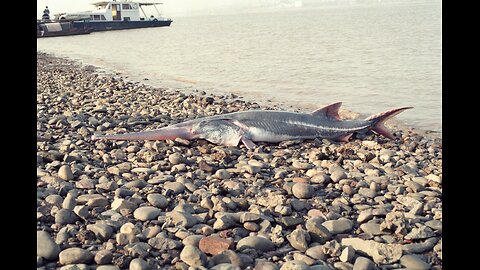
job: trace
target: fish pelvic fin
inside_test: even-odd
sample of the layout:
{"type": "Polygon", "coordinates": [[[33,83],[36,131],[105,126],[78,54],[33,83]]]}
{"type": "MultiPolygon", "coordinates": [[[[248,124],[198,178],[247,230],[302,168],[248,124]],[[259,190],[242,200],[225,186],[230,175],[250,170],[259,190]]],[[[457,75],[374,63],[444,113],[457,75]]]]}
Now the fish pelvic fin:
{"type": "Polygon", "coordinates": [[[400,107],[402,108],[398,108],[386,111],[376,114],[370,116],[365,119],[365,121],[371,121],[372,125],[371,130],[378,134],[382,135],[390,139],[395,139],[395,138],[391,132],[384,125],[387,120],[404,111],[405,110],[413,108],[414,107],[400,107]]]}
{"type": "Polygon", "coordinates": [[[336,102],[319,109],[316,110],[312,112],[312,115],[315,116],[319,117],[324,116],[337,120],[340,120],[340,117],[338,111],[342,104],[342,102],[336,102]]]}

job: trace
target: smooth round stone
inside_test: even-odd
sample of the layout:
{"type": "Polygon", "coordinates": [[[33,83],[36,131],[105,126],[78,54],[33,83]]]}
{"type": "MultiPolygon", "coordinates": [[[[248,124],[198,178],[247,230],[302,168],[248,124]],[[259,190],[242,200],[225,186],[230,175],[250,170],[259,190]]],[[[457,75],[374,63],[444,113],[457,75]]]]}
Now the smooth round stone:
{"type": "Polygon", "coordinates": [[[92,231],[98,238],[102,240],[106,240],[109,239],[113,232],[113,228],[110,226],[106,224],[91,224],[87,225],[86,229],[92,231]]]}
{"type": "Polygon", "coordinates": [[[73,178],[74,177],[71,169],[70,166],[66,165],[62,165],[64,166],[61,166],[58,172],[58,175],[61,179],[66,180],[72,180],[73,178]]]}
{"type": "Polygon", "coordinates": [[[60,252],[60,248],[53,240],[47,232],[43,231],[37,231],[37,256],[39,256],[47,260],[53,260],[57,259],[60,252]]]}
{"type": "Polygon", "coordinates": [[[173,165],[177,165],[185,162],[185,158],[182,157],[181,154],[177,153],[172,153],[174,154],[170,154],[168,158],[169,162],[173,165]]]}
{"type": "Polygon", "coordinates": [[[147,200],[152,206],[157,207],[163,209],[167,207],[169,203],[167,198],[161,194],[156,193],[152,193],[147,195],[147,200]]]}
{"type": "Polygon", "coordinates": [[[277,270],[279,269],[277,265],[275,263],[266,261],[262,261],[258,263],[255,266],[254,270],[277,270]]]}
{"type": "Polygon", "coordinates": [[[184,192],[185,188],[184,184],[183,184],[179,182],[166,182],[163,187],[166,190],[171,190],[175,193],[173,194],[179,194],[183,192],[184,192]]]}
{"type": "Polygon", "coordinates": [[[355,261],[353,268],[353,270],[376,270],[376,268],[374,262],[367,258],[359,256],[355,261]]]}
{"type": "Polygon", "coordinates": [[[215,177],[222,180],[230,179],[231,177],[231,173],[224,169],[220,169],[215,172],[215,177]]]}
{"type": "Polygon", "coordinates": [[[235,266],[229,263],[220,263],[222,264],[218,264],[211,268],[209,269],[212,270],[241,270],[241,268],[237,266],[235,266]]]}
{"type": "Polygon", "coordinates": [[[171,217],[175,226],[181,226],[188,229],[196,224],[197,224],[198,220],[193,216],[190,213],[186,212],[173,211],[168,213],[167,212],[167,216],[171,217]]]}
{"type": "Polygon", "coordinates": [[[151,268],[146,261],[141,258],[136,258],[131,261],[129,266],[129,270],[150,270],[151,268]]]}
{"type": "Polygon", "coordinates": [[[99,266],[95,269],[98,270],[119,270],[121,269],[117,266],[113,265],[103,265],[99,266]]]}
{"type": "Polygon", "coordinates": [[[318,246],[311,247],[305,251],[305,254],[315,259],[320,260],[326,260],[328,257],[328,255],[324,253],[322,245],[316,245],[318,246]]]}
{"type": "Polygon", "coordinates": [[[64,199],[59,195],[55,194],[51,194],[53,195],[48,195],[45,199],[45,201],[51,205],[58,205],[56,206],[62,205],[64,199]]]}
{"type": "Polygon", "coordinates": [[[276,248],[272,241],[266,238],[258,236],[247,236],[249,237],[242,238],[237,244],[236,249],[240,251],[247,248],[251,248],[262,251],[270,251],[276,248]]]}
{"type": "Polygon", "coordinates": [[[185,246],[180,254],[180,259],[184,262],[190,266],[195,267],[203,266],[205,265],[207,260],[207,256],[196,247],[190,245],[186,245],[188,246],[185,246]]]}
{"type": "Polygon", "coordinates": [[[385,232],[381,231],[380,228],[380,224],[372,222],[367,222],[369,223],[364,223],[360,225],[360,229],[364,232],[375,236],[385,234],[385,232]]]}
{"type": "Polygon", "coordinates": [[[79,248],[73,247],[75,248],[69,248],[64,250],[59,253],[59,260],[60,264],[64,265],[73,264],[83,264],[81,263],[89,264],[94,258],[93,254],[90,251],[79,248]]]}
{"type": "Polygon", "coordinates": [[[67,209],[60,209],[55,215],[55,223],[58,224],[63,225],[75,223],[78,219],[78,218],[75,213],[71,210],[67,209]]]}
{"type": "Polygon", "coordinates": [[[197,247],[199,247],[199,243],[201,239],[205,237],[204,235],[190,235],[183,239],[182,242],[185,246],[187,245],[191,245],[197,247]]]}
{"type": "Polygon", "coordinates": [[[249,230],[247,231],[258,232],[256,231],[260,230],[260,226],[257,223],[251,222],[245,222],[243,225],[245,229],[249,230]]]}
{"type": "Polygon", "coordinates": [[[295,183],[292,187],[292,192],[295,197],[299,199],[308,199],[312,197],[314,195],[315,191],[314,187],[312,185],[305,183],[295,183]]]}
{"type": "Polygon", "coordinates": [[[426,270],[430,269],[430,265],[424,261],[417,255],[412,254],[410,255],[405,255],[400,258],[400,264],[406,267],[407,268],[417,270],[426,270]]]}
{"type": "Polygon", "coordinates": [[[70,193],[69,192],[66,196],[66,197],[62,204],[62,207],[65,209],[73,210],[75,207],[77,203],[76,199],[74,194],[70,193]]]}
{"type": "Polygon", "coordinates": [[[133,214],[135,219],[141,220],[142,221],[153,220],[157,218],[162,212],[161,209],[155,207],[149,206],[144,206],[136,209],[133,214]]]}
{"type": "Polygon", "coordinates": [[[353,227],[353,222],[345,218],[340,218],[336,220],[328,220],[322,223],[322,225],[326,228],[333,234],[345,233],[350,231],[353,227]]]}
{"type": "Polygon", "coordinates": [[[113,256],[112,252],[109,250],[100,250],[95,254],[94,261],[99,265],[104,265],[109,264],[112,262],[113,256]]]}
{"type": "MultiPolygon", "coordinates": [[[[71,265],[66,265],[60,268],[58,268],[56,269],[63,270],[88,270],[91,268],[86,264],[69,264],[71,265]]],[[[39,270],[38,268],[37,270],[39,270]]]]}
{"type": "Polygon", "coordinates": [[[343,179],[346,179],[347,177],[346,172],[345,174],[344,170],[338,169],[334,171],[333,171],[330,176],[331,180],[336,183],[343,179]]]}
{"type": "Polygon", "coordinates": [[[139,233],[139,231],[136,226],[132,223],[130,222],[126,222],[128,223],[124,223],[120,228],[120,233],[128,234],[132,234],[135,235],[139,233]]]}
{"type": "Polygon", "coordinates": [[[309,268],[309,267],[305,262],[297,260],[292,260],[285,263],[281,266],[280,270],[308,270],[309,268]]]}

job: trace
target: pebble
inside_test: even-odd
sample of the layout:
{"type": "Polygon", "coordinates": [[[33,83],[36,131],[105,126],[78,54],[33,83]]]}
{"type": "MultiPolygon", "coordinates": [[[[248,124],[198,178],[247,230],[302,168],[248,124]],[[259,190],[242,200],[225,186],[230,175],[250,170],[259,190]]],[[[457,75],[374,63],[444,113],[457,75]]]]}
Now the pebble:
{"type": "Polygon", "coordinates": [[[300,228],[298,228],[286,236],[287,239],[291,245],[293,247],[298,250],[303,252],[307,250],[310,240],[310,236],[307,231],[300,228]]]}
{"type": "Polygon", "coordinates": [[[183,227],[187,229],[192,227],[193,226],[198,223],[198,219],[193,216],[189,213],[187,212],[171,211],[173,212],[168,212],[166,215],[169,217],[171,217],[174,225],[183,227]]]}
{"type": "Polygon", "coordinates": [[[139,220],[142,221],[153,220],[157,218],[162,212],[161,209],[155,207],[149,206],[144,206],[138,208],[133,212],[134,218],[139,220]]]}
{"type": "Polygon", "coordinates": [[[405,255],[400,258],[400,264],[406,267],[406,268],[418,270],[426,270],[430,269],[430,265],[423,260],[417,255],[413,254],[407,254],[409,255],[405,255]]]}
{"type": "Polygon", "coordinates": [[[109,264],[112,262],[113,256],[112,252],[108,250],[100,250],[95,254],[94,259],[95,263],[99,265],[109,264]]]}
{"type": "Polygon", "coordinates": [[[58,171],[58,176],[62,179],[68,181],[68,180],[72,180],[74,177],[71,169],[70,166],[66,165],[62,165],[58,171]]]}
{"type": "Polygon", "coordinates": [[[340,258],[340,261],[345,262],[352,262],[353,259],[355,255],[355,250],[350,246],[348,246],[344,248],[339,258],[340,258]]]}
{"type": "Polygon", "coordinates": [[[60,252],[60,248],[57,243],[55,243],[48,233],[45,231],[37,231],[37,256],[39,256],[47,260],[53,260],[57,259],[60,252]]]}
{"type": "Polygon", "coordinates": [[[353,270],[376,270],[375,264],[369,259],[368,258],[359,256],[360,257],[357,257],[353,266],[353,270]]]}
{"type": "Polygon", "coordinates": [[[353,227],[353,223],[351,220],[344,218],[340,218],[336,220],[328,220],[322,223],[323,226],[328,229],[331,234],[336,234],[345,233],[351,231],[353,227]]]}
{"type": "Polygon", "coordinates": [[[129,270],[150,270],[151,268],[146,261],[141,258],[136,258],[132,260],[131,261],[129,265],[129,270]]]}
{"type": "Polygon", "coordinates": [[[251,248],[262,251],[270,251],[276,248],[272,241],[266,238],[258,236],[249,236],[239,240],[236,246],[236,249],[240,251],[247,248],[251,248]]]}
{"type": "Polygon", "coordinates": [[[221,253],[226,250],[227,250],[233,246],[233,241],[229,239],[222,238],[217,235],[211,235],[200,239],[199,244],[198,246],[201,251],[207,254],[216,255],[221,253]]]}
{"type": "Polygon", "coordinates": [[[71,210],[67,209],[60,209],[55,215],[55,223],[62,225],[70,224],[75,223],[78,219],[78,218],[75,213],[71,210]]]}
{"type": "Polygon", "coordinates": [[[318,245],[308,248],[305,252],[305,254],[315,259],[320,260],[326,260],[328,257],[327,253],[326,255],[325,253],[322,245],[318,245]]]}
{"type": "Polygon", "coordinates": [[[118,266],[114,265],[101,265],[97,267],[96,270],[120,270],[120,268],[118,266]]]}
{"type": "Polygon", "coordinates": [[[64,250],[59,253],[59,260],[60,264],[64,265],[73,264],[84,264],[82,263],[89,264],[94,258],[94,256],[90,251],[75,247],[71,247],[73,248],[68,248],[64,250]]]}
{"type": "Polygon", "coordinates": [[[153,206],[158,208],[163,209],[167,207],[169,203],[166,197],[161,194],[156,193],[152,193],[147,195],[147,201],[153,206]]]}
{"type": "Polygon", "coordinates": [[[179,194],[184,192],[185,188],[184,184],[183,184],[179,182],[166,182],[164,185],[164,189],[167,190],[172,190],[174,195],[179,194]]]}
{"type": "Polygon", "coordinates": [[[333,182],[337,183],[341,180],[344,179],[348,178],[347,177],[346,173],[342,170],[335,170],[332,174],[331,172],[330,178],[333,182]]]}
{"type": "Polygon", "coordinates": [[[309,268],[309,267],[305,262],[297,260],[292,260],[285,263],[281,266],[280,270],[308,270],[309,268]]]}
{"type": "Polygon", "coordinates": [[[198,267],[203,266],[205,265],[207,260],[207,256],[196,247],[190,245],[186,245],[180,254],[180,259],[187,264],[192,267],[198,267]]]}
{"type": "Polygon", "coordinates": [[[102,224],[96,223],[98,224],[91,224],[87,225],[86,229],[92,231],[99,239],[104,240],[108,240],[112,234],[113,232],[113,228],[110,226],[106,224],[102,224]]]}
{"type": "Polygon", "coordinates": [[[292,192],[295,197],[301,199],[308,199],[312,197],[314,195],[315,191],[314,187],[312,185],[305,183],[295,183],[292,187],[292,192]]]}

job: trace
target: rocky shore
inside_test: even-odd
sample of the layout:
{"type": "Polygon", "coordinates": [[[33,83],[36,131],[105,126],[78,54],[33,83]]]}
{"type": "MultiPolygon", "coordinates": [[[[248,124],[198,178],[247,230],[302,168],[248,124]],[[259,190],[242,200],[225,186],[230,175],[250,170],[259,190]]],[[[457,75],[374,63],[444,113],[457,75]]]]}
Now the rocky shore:
{"type": "Polygon", "coordinates": [[[218,269],[291,269],[342,269],[442,269],[442,140],[411,130],[400,130],[395,133],[397,140],[389,140],[373,134],[358,135],[347,143],[336,143],[325,140],[288,141],[277,144],[260,143],[256,150],[248,150],[242,145],[238,147],[217,146],[205,141],[90,141],[93,133],[118,133],[154,129],[198,117],[251,109],[273,109],[232,96],[216,96],[203,93],[185,93],[152,87],[96,72],[93,67],[39,53],[37,61],[37,269],[218,269]]]}

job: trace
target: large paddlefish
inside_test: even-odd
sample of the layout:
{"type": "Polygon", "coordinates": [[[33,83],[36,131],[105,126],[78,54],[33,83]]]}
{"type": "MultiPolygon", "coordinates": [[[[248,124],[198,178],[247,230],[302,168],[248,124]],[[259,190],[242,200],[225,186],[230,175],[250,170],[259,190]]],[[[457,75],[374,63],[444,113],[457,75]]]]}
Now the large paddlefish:
{"type": "Polygon", "coordinates": [[[198,139],[204,139],[216,144],[228,146],[237,146],[240,141],[249,149],[256,147],[255,142],[279,142],[287,140],[323,138],[338,141],[346,142],[355,132],[370,130],[393,140],[395,137],[384,127],[384,122],[388,119],[411,107],[403,107],[372,115],[362,120],[341,120],[338,113],[341,102],[328,105],[309,114],[283,111],[263,110],[254,110],[230,113],[196,119],[154,130],[130,133],[110,135],[93,135],[91,140],[161,140],[181,138],[189,140],[198,139]]]}

